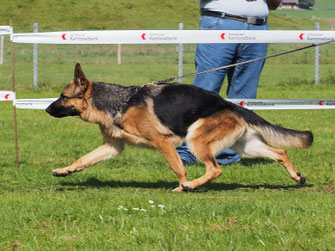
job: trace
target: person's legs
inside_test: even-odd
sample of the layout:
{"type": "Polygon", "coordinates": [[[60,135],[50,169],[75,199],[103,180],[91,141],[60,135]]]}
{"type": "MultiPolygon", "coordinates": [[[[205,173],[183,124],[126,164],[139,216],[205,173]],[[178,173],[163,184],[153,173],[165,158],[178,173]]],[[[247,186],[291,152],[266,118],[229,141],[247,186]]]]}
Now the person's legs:
{"type": "MultiPolygon", "coordinates": [[[[228,98],[245,98],[252,99],[256,98],[258,84],[261,72],[265,62],[265,60],[261,60],[246,64],[240,65],[233,68],[228,73],[228,87],[227,92],[228,98]]],[[[243,62],[249,60],[260,58],[266,56],[267,52],[267,44],[252,43],[248,44],[239,44],[237,52],[236,63],[243,62]]],[[[251,25],[247,25],[246,29],[253,30],[268,30],[268,25],[261,26],[251,25]]]]}

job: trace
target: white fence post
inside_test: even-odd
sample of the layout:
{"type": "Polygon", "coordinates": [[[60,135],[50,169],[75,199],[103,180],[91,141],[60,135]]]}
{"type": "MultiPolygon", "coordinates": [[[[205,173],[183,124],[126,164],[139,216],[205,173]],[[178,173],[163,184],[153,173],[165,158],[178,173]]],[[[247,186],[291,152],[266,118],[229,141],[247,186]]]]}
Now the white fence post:
{"type": "Polygon", "coordinates": [[[121,64],[121,48],[122,50],[121,44],[118,44],[117,47],[117,64],[121,64]]]}
{"type": "MultiPolygon", "coordinates": [[[[180,43],[179,45],[179,49],[178,66],[178,78],[179,76],[178,81],[180,83],[182,83],[182,78],[180,78],[183,74],[183,43],[180,43]]],[[[179,23],[179,30],[183,30],[183,23],[179,23]]]]}
{"type": "Polygon", "coordinates": [[[1,54],[0,57],[0,64],[3,64],[4,62],[4,36],[0,36],[1,38],[1,43],[0,48],[1,46],[0,51],[1,51],[0,54],[1,54]]]}
{"type": "MultiPolygon", "coordinates": [[[[315,49],[315,84],[316,86],[319,82],[319,69],[320,57],[319,46],[316,46],[315,49]]],[[[319,23],[316,23],[316,30],[319,31],[320,29],[319,23]]]]}
{"type": "MultiPolygon", "coordinates": [[[[36,42],[33,46],[33,83],[35,88],[38,88],[38,45],[36,42]]],[[[34,33],[38,32],[38,23],[34,23],[34,33]]]]}

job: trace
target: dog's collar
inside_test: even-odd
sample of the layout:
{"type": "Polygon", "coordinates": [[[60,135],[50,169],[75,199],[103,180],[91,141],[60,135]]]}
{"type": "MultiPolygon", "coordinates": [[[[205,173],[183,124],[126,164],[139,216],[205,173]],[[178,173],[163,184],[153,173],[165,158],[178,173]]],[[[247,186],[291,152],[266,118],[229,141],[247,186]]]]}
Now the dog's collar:
{"type": "Polygon", "coordinates": [[[127,107],[129,102],[133,96],[135,96],[138,92],[143,86],[131,86],[130,93],[128,97],[127,97],[123,103],[116,108],[116,111],[121,113],[122,114],[124,113],[127,107]]]}
{"type": "Polygon", "coordinates": [[[116,108],[116,113],[113,120],[114,125],[120,128],[121,129],[123,129],[123,127],[121,123],[120,124],[120,120],[122,116],[122,115],[126,110],[129,102],[133,96],[137,94],[138,92],[143,86],[132,86],[130,92],[129,96],[127,97],[123,103],[116,108]]]}

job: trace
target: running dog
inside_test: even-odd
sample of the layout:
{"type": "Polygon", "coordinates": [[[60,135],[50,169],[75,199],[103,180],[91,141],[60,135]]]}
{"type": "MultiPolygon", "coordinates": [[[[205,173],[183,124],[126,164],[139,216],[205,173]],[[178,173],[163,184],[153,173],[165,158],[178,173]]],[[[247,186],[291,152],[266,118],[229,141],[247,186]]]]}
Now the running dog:
{"type": "Polygon", "coordinates": [[[220,176],[223,172],[215,159],[215,154],[222,149],[231,148],[243,156],[254,158],[271,158],[284,166],[292,179],[301,184],[305,184],[305,177],[298,172],[290,161],[285,150],[276,148],[272,146],[300,148],[307,148],[313,143],[313,134],[309,131],[299,131],[284,128],[271,124],[253,112],[230,102],[213,93],[191,85],[179,84],[148,84],[141,86],[123,86],[92,81],[86,78],[79,63],[75,65],[74,78],[65,88],[58,99],[45,110],[51,115],[58,118],[69,116],[76,116],[85,121],[99,124],[104,140],[101,146],[76,161],[70,166],[52,171],[53,176],[64,176],[80,171],[101,161],[112,158],[121,153],[125,143],[153,148],[157,149],[164,157],[178,178],[179,186],[172,191],[192,190],[220,176]],[[186,170],[175,149],[175,145],[184,140],[196,158],[204,163],[206,167],[206,173],[201,177],[191,181],[187,181],[186,170]]]}

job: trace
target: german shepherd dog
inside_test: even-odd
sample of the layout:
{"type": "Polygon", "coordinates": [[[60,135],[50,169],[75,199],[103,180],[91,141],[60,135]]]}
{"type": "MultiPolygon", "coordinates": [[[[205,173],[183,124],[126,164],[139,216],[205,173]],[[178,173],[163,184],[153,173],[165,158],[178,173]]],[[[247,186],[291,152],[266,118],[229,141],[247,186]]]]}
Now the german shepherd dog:
{"type": "Polygon", "coordinates": [[[309,131],[299,131],[284,128],[271,124],[250,110],[238,106],[213,93],[191,85],[179,84],[148,84],[141,86],[123,86],[92,81],[86,78],[78,62],[75,67],[73,80],[62,92],[59,98],[46,109],[49,114],[58,118],[68,116],[77,116],[86,121],[99,124],[104,140],[101,146],[79,159],[70,166],[52,171],[53,176],[63,176],[80,171],[101,161],[112,158],[121,153],[125,143],[155,148],[162,154],[178,178],[179,186],[174,191],[192,190],[220,176],[223,172],[214,157],[217,152],[223,149],[230,148],[244,156],[254,158],[271,158],[284,166],[292,179],[301,184],[305,184],[305,177],[298,172],[290,161],[285,150],[276,148],[272,146],[303,148],[307,148],[313,143],[313,134],[309,131]],[[179,143],[184,139],[195,157],[204,163],[206,167],[206,173],[201,177],[191,181],[187,181],[186,170],[175,149],[175,145],[179,143]]]}

